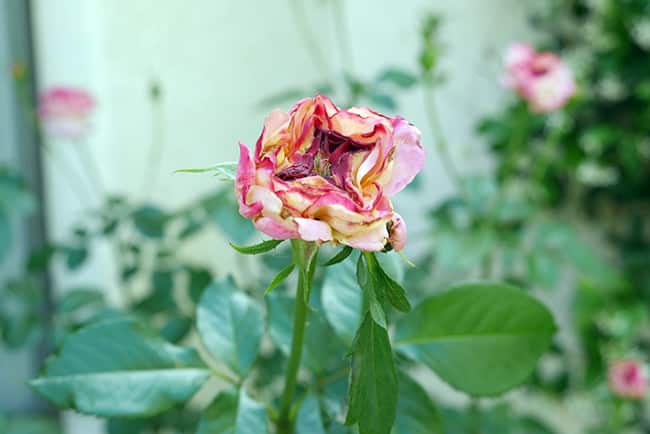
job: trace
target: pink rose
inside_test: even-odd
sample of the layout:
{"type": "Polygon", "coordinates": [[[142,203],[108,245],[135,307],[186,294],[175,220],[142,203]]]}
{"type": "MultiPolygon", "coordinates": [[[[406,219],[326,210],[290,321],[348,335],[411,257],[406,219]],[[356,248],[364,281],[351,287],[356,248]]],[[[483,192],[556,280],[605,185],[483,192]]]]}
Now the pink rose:
{"type": "Polygon", "coordinates": [[[336,242],[367,251],[379,251],[389,248],[400,250],[406,245],[406,227],[402,218],[394,211],[390,198],[410,183],[423,167],[425,154],[420,142],[420,131],[402,118],[385,116],[366,108],[339,109],[328,97],[319,94],[314,97],[301,100],[286,113],[277,109],[268,115],[252,156],[246,145],[240,144],[240,158],[236,180],[236,185],[241,215],[251,219],[259,230],[276,239],[300,238],[307,241],[336,242]]]}
{"type": "Polygon", "coordinates": [[[92,96],[84,90],[67,87],[52,87],[43,92],[39,98],[38,115],[47,134],[58,138],[73,140],[79,139],[85,135],[90,127],[89,118],[95,106],[95,102],[92,96]]]}
{"type": "Polygon", "coordinates": [[[608,376],[610,389],[616,395],[622,398],[633,399],[643,399],[646,394],[647,384],[648,380],[646,371],[642,363],[634,360],[621,360],[612,364],[609,368],[608,376]]]}
{"type": "Polygon", "coordinates": [[[569,99],[576,93],[576,87],[572,72],[564,62],[555,54],[548,52],[537,53],[530,45],[520,43],[511,45],[505,56],[505,65],[506,71],[505,84],[514,90],[524,99],[529,102],[532,111],[544,113],[556,110],[564,106],[569,99]]]}

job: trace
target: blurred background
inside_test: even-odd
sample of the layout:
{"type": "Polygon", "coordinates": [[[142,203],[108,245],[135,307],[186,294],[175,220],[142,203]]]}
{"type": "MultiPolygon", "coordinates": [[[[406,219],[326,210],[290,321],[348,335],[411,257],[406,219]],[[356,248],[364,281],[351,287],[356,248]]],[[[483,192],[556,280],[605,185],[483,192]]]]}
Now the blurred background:
{"type": "MultiPolygon", "coordinates": [[[[394,205],[410,225],[406,253],[419,267],[405,270],[406,289],[416,298],[448,283],[480,277],[510,281],[527,289],[549,305],[556,315],[561,332],[528,385],[487,405],[484,433],[650,433],[650,411],[643,396],[621,396],[608,381],[608,367],[629,360],[645,370],[649,349],[650,249],[650,6],[646,0],[430,1],[303,0],[235,1],[0,0],[0,342],[0,434],[194,432],[166,420],[139,430],[73,414],[59,415],[31,392],[26,382],[37,374],[47,353],[70,331],[97,316],[123,309],[138,313],[172,342],[191,339],[194,301],[212,278],[232,274],[241,285],[256,286],[265,265],[234,254],[226,241],[244,243],[261,239],[238,214],[230,187],[209,176],[174,173],[177,169],[201,167],[238,158],[238,141],[254,146],[266,114],[273,108],[287,109],[298,99],[321,91],[341,106],[362,105],[406,118],[420,128],[428,155],[425,170],[394,205]],[[559,108],[541,113],[505,84],[504,56],[515,41],[560,55],[576,79],[577,92],[559,108]],[[66,125],[56,125],[57,115],[66,111],[66,125]]],[[[465,399],[432,376],[422,378],[423,385],[449,408],[446,433],[461,433],[465,399]]]]}

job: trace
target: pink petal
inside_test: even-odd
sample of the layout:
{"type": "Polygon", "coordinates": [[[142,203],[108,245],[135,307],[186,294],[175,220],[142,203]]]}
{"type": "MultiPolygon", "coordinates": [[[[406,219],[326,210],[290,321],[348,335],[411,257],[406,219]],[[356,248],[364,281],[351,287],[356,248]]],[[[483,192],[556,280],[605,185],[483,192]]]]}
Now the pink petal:
{"type": "Polygon", "coordinates": [[[506,53],[505,57],[504,62],[507,68],[511,68],[517,66],[528,63],[534,59],[536,53],[534,48],[528,44],[524,43],[515,43],[510,45],[506,53]]]}
{"type": "Polygon", "coordinates": [[[247,194],[247,203],[261,203],[263,207],[262,214],[266,216],[278,215],[282,210],[283,203],[274,192],[264,187],[257,185],[252,185],[247,194]]]}
{"type": "Polygon", "coordinates": [[[413,180],[416,175],[421,171],[424,165],[425,156],[425,152],[420,143],[420,131],[414,126],[405,121],[400,119],[395,127],[394,134],[394,138],[395,154],[392,169],[392,175],[388,183],[384,187],[384,194],[389,197],[400,191],[413,180]]]}
{"type": "Polygon", "coordinates": [[[295,227],[296,225],[289,221],[281,220],[269,217],[261,217],[254,222],[255,228],[277,240],[285,239],[298,238],[299,236],[298,232],[295,227]]]}
{"type": "Polygon", "coordinates": [[[294,218],[294,220],[297,224],[300,238],[306,241],[328,241],[332,240],[332,236],[331,227],[323,221],[313,219],[299,218],[294,218]]]}
{"type": "Polygon", "coordinates": [[[380,221],[371,225],[358,225],[356,230],[351,236],[336,237],[338,241],[351,247],[366,251],[380,251],[384,249],[388,238],[388,233],[384,221],[380,221]]]}
{"type": "Polygon", "coordinates": [[[240,214],[246,218],[251,218],[257,215],[262,210],[263,206],[261,203],[254,203],[248,204],[246,200],[247,198],[248,192],[255,178],[255,170],[253,162],[251,158],[250,152],[244,144],[240,143],[240,157],[235,180],[235,186],[238,198],[240,214]]]}

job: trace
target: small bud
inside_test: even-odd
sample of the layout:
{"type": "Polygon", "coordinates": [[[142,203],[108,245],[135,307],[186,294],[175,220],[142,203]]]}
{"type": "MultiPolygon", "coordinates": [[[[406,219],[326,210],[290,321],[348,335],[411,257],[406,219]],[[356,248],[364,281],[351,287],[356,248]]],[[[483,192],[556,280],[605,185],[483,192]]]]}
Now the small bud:
{"type": "Polygon", "coordinates": [[[152,80],[151,84],[150,82],[149,93],[150,97],[153,101],[157,101],[161,99],[162,93],[162,89],[160,83],[156,80],[152,80]]]}
{"type": "Polygon", "coordinates": [[[20,62],[15,62],[11,67],[11,74],[14,80],[19,81],[25,78],[26,77],[27,69],[24,63],[20,62]]]}

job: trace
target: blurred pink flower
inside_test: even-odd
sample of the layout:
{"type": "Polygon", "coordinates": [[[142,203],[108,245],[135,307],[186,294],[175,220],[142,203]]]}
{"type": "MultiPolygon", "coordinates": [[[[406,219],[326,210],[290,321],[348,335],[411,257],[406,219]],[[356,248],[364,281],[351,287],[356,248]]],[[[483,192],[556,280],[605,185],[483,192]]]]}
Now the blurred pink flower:
{"type": "Polygon", "coordinates": [[[616,395],[622,398],[633,399],[643,399],[646,394],[648,383],[647,374],[645,368],[641,362],[634,360],[619,360],[610,365],[608,374],[609,380],[609,385],[612,392],[616,395]]]}
{"type": "Polygon", "coordinates": [[[63,139],[74,140],[81,138],[87,133],[90,126],[89,118],[96,105],[93,97],[86,90],[70,87],[56,86],[48,89],[40,95],[39,99],[38,114],[40,120],[46,133],[51,136],[63,139]]]}
{"type": "Polygon", "coordinates": [[[390,248],[401,251],[406,243],[406,227],[402,218],[394,212],[390,197],[400,191],[413,180],[423,167],[425,154],[420,142],[420,131],[402,118],[385,116],[366,108],[340,109],[328,98],[319,94],[314,97],[303,99],[293,106],[288,113],[276,109],[267,117],[253,156],[245,145],[240,144],[240,157],[236,183],[241,215],[252,220],[258,229],[276,239],[300,238],[307,241],[336,242],[367,251],[378,251],[390,248]]]}
{"type": "Polygon", "coordinates": [[[534,48],[527,44],[517,43],[510,46],[505,56],[505,66],[506,70],[505,85],[514,90],[524,99],[529,102],[532,111],[544,113],[556,110],[564,106],[567,102],[576,92],[576,86],[572,72],[564,62],[555,53],[545,52],[536,52],[534,48]]]}

